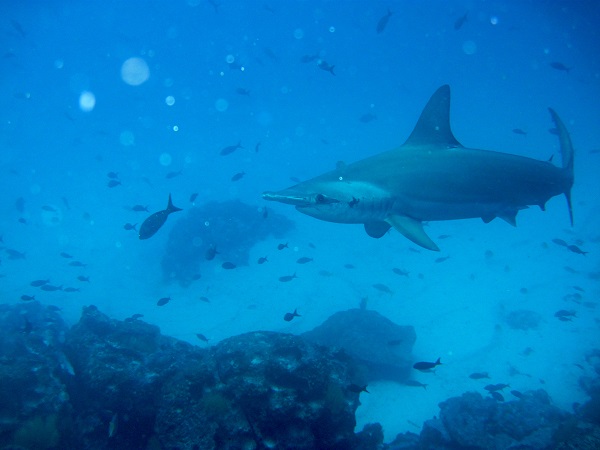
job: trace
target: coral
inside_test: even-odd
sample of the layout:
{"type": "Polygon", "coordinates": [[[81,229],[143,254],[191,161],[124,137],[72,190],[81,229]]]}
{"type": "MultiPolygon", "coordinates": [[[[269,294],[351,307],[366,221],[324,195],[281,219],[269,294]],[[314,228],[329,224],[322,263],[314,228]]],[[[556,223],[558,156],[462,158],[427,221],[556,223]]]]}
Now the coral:
{"type": "Polygon", "coordinates": [[[37,415],[24,422],[22,426],[14,432],[13,444],[31,450],[39,450],[52,448],[57,446],[60,436],[57,426],[57,414],[51,414],[45,416],[37,415]]]}

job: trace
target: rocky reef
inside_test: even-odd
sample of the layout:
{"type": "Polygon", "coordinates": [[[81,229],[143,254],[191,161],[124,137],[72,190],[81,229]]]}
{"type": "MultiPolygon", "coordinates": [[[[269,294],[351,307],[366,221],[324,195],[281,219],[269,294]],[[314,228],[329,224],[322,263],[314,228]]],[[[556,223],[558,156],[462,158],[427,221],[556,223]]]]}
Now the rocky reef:
{"type": "Polygon", "coordinates": [[[209,202],[187,211],[186,215],[178,218],[171,230],[161,265],[166,281],[177,281],[184,286],[189,285],[201,270],[203,263],[212,263],[205,258],[210,249],[216,249],[220,258],[240,266],[248,263],[249,251],[256,243],[270,236],[282,239],[293,227],[293,222],[283,216],[268,210],[249,205],[237,200],[223,202],[209,202]]]}

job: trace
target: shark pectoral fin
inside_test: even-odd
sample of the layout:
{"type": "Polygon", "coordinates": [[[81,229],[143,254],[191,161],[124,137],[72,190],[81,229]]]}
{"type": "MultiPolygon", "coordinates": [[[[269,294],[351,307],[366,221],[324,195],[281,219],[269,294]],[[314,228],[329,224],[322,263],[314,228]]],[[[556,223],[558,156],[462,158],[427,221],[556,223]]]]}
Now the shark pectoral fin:
{"type": "Polygon", "coordinates": [[[516,210],[511,212],[502,214],[497,216],[499,217],[511,225],[515,227],[516,227],[516,218],[518,211],[516,210]]]}
{"type": "Polygon", "coordinates": [[[385,220],[388,223],[407,238],[416,244],[427,249],[435,251],[440,251],[439,247],[427,236],[420,221],[405,216],[395,215],[391,215],[385,220]]]}
{"type": "Polygon", "coordinates": [[[369,222],[364,224],[365,232],[371,237],[376,238],[380,238],[385,235],[391,226],[389,223],[382,221],[375,221],[369,222]]]}

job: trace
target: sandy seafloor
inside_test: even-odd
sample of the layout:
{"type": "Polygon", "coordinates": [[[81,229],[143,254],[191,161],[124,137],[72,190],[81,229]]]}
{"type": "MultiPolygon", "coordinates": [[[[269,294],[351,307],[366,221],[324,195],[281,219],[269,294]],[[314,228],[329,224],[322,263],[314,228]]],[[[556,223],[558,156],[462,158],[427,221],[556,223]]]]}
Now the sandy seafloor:
{"type": "Polygon", "coordinates": [[[60,306],[69,325],[77,322],[83,305],[94,304],[111,317],[123,319],[139,312],[165,334],[205,347],[194,335],[201,332],[213,342],[254,329],[301,333],[318,325],[335,312],[356,307],[367,296],[367,305],[398,324],[416,327],[415,361],[443,360],[435,373],[414,373],[414,379],[427,384],[427,390],[390,382],[371,383],[357,412],[357,430],[370,421],[382,423],[387,442],[403,431],[418,432],[423,421],[437,415],[439,401],[474,389],[482,393],[488,380],[470,380],[471,372],[489,372],[492,381],[522,391],[543,387],[564,410],[586,399],[577,379],[592,372],[584,355],[599,345],[600,185],[596,179],[600,166],[599,97],[598,35],[593,26],[598,7],[568,8],[569,2],[554,4],[547,16],[527,2],[458,2],[429,10],[425,27],[423,7],[389,2],[351,11],[329,2],[291,2],[306,13],[295,18],[277,1],[273,7],[283,18],[273,25],[258,6],[250,11],[266,22],[248,21],[238,35],[220,21],[237,12],[224,6],[206,25],[212,6],[202,2],[181,2],[162,20],[155,20],[148,33],[158,31],[156,38],[120,35],[109,13],[85,33],[86,20],[68,31],[82,39],[68,40],[54,23],[74,25],[78,10],[72,6],[47,10],[34,3],[4,11],[22,27],[23,34],[7,19],[1,23],[6,40],[2,71],[0,229],[5,247],[25,252],[26,259],[11,260],[0,251],[0,293],[2,302],[20,302],[21,294],[35,295],[37,301],[60,306]],[[486,225],[479,219],[430,223],[425,229],[441,248],[440,254],[419,249],[393,230],[380,240],[368,238],[361,226],[325,223],[301,215],[288,206],[268,203],[269,209],[295,221],[295,228],[285,239],[260,241],[251,249],[250,265],[224,271],[219,257],[200,266],[202,277],[188,288],[164,283],[160,262],[177,213],[152,239],[142,242],[122,224],[141,222],[147,214],[125,210],[126,205],[149,204],[152,211],[164,208],[169,191],[176,205],[190,209],[189,194],[199,192],[197,201],[239,199],[262,209],[261,191],[287,187],[291,176],[305,179],[331,169],[338,160],[350,162],[398,146],[408,136],[429,96],[444,82],[453,86],[452,127],[463,145],[547,159],[558,152],[558,139],[547,132],[551,124],[545,107],[554,106],[568,127],[577,151],[573,197],[575,226],[571,229],[564,197],[551,198],[544,213],[535,207],[519,212],[516,229],[498,219],[486,225]],[[119,66],[132,55],[150,60],[151,78],[143,87],[126,86],[118,77],[119,66]],[[207,39],[207,50],[193,77],[178,52],[198,32],[207,39]],[[541,324],[534,330],[514,330],[504,321],[507,312],[524,308],[541,314],[541,324]],[[316,51],[337,65],[337,76],[298,63],[300,56],[316,51]],[[81,287],[81,292],[43,292],[28,286],[31,280],[48,278],[56,285],[81,287]],[[82,89],[96,92],[97,107],[88,113],[77,110],[82,89]],[[248,64],[248,77],[230,71],[223,59],[232,53],[248,64]],[[373,28],[388,6],[397,11],[380,37],[373,28]],[[266,26],[283,28],[292,45],[284,47],[275,34],[252,32],[266,26]],[[579,256],[552,242],[556,237],[577,244],[589,254],[579,256]],[[242,140],[247,148],[227,157],[218,156],[219,149],[242,140]],[[106,188],[106,172],[119,171],[123,186],[106,188]],[[572,322],[559,322],[553,315],[559,309],[577,310],[572,322]],[[186,30],[188,7],[205,26],[186,30]],[[58,253],[67,251],[88,267],[71,267],[58,253]],[[451,26],[467,8],[471,15],[460,31],[451,26]],[[568,73],[548,67],[552,61],[564,61],[573,68],[568,73]],[[251,89],[250,99],[237,97],[234,90],[241,85],[251,89]],[[357,120],[371,110],[379,117],[368,125],[357,120]],[[284,323],[281,317],[297,308],[302,317],[284,323]],[[229,99],[228,111],[214,110],[218,98],[229,99]],[[230,175],[243,169],[249,175],[233,184],[230,175]],[[281,56],[277,63],[264,56],[265,47],[281,56]],[[377,283],[388,285],[393,296],[372,288],[377,283]],[[166,181],[165,173],[183,169],[182,175],[166,181]],[[59,36],[66,47],[52,46],[53,32],[59,36]],[[290,283],[279,283],[278,277],[298,273],[290,283]],[[301,266],[294,261],[304,255],[315,261],[301,266]],[[499,25],[490,32],[489,17],[500,17],[499,25]],[[173,300],[161,308],[155,301],[168,295],[173,300]],[[19,196],[26,200],[21,214],[14,205],[19,196]],[[90,275],[90,284],[74,281],[77,275],[90,275]],[[290,37],[300,26],[306,31],[302,39],[290,37]],[[177,100],[171,109],[163,103],[168,94],[177,100]],[[583,296],[577,304],[567,298],[577,291],[583,296]],[[408,270],[408,277],[397,276],[391,268],[408,270]],[[526,137],[511,132],[518,127],[528,130],[526,137]],[[260,256],[269,256],[268,264],[256,265],[260,256]],[[95,26],[116,42],[104,41],[95,26]],[[59,210],[55,214],[41,209],[46,204],[59,210]],[[290,249],[276,250],[281,242],[289,242],[290,249]],[[173,161],[166,165],[162,154],[169,153],[173,161]],[[260,140],[260,153],[251,149],[260,140]]]}

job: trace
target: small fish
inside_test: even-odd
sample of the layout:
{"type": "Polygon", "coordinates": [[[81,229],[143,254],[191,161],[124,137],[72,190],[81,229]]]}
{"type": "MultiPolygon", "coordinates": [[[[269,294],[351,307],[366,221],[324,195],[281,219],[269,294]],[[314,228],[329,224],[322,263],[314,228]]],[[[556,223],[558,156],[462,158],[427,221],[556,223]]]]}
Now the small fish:
{"type": "Polygon", "coordinates": [[[225,262],[223,263],[222,263],[221,267],[226,270],[231,270],[236,268],[237,266],[233,263],[229,262],[225,262]]]}
{"type": "Polygon", "coordinates": [[[206,296],[202,296],[198,298],[200,299],[199,300],[206,303],[210,303],[210,301],[206,296]]]}
{"type": "Polygon", "coordinates": [[[519,128],[516,128],[512,130],[513,133],[518,135],[527,136],[527,132],[519,128]]]}
{"type": "Polygon", "coordinates": [[[79,261],[72,261],[67,265],[74,267],[81,267],[85,268],[87,265],[79,261]]]}
{"type": "Polygon", "coordinates": [[[440,257],[436,258],[434,262],[436,263],[440,263],[445,261],[449,259],[450,257],[451,256],[447,256],[443,257],[440,257]]]}
{"type": "Polygon", "coordinates": [[[426,390],[427,384],[422,383],[416,380],[413,380],[410,379],[403,381],[402,384],[412,387],[421,387],[426,390]]]}
{"type": "Polygon", "coordinates": [[[70,292],[68,293],[76,292],[80,292],[80,289],[78,288],[71,287],[67,287],[62,290],[65,292],[70,292]]]}
{"type": "Polygon", "coordinates": [[[216,248],[216,245],[210,245],[206,251],[205,255],[205,259],[208,260],[213,260],[218,253],[219,255],[219,253],[216,248]]]}
{"type": "Polygon", "coordinates": [[[130,208],[131,211],[140,212],[149,212],[148,205],[142,205],[136,204],[130,208]]]}
{"type": "Polygon", "coordinates": [[[550,65],[550,67],[556,70],[560,71],[564,71],[568,73],[569,73],[572,68],[573,67],[568,67],[564,64],[560,62],[552,62],[548,64],[550,65]]]}
{"type": "Polygon", "coordinates": [[[560,318],[561,317],[576,317],[576,311],[572,310],[559,310],[554,313],[554,317],[560,318]]]}
{"type": "Polygon", "coordinates": [[[140,240],[147,239],[151,237],[163,226],[167,219],[170,214],[182,210],[182,209],[177,207],[172,204],[171,194],[169,194],[167,209],[154,213],[147,218],[145,220],[140,227],[138,236],[140,240]]]}
{"type": "Polygon", "coordinates": [[[130,231],[135,231],[137,234],[137,223],[133,224],[129,223],[126,223],[123,227],[125,230],[130,231]]]}
{"type": "Polygon", "coordinates": [[[117,172],[109,172],[108,171],[107,176],[109,179],[113,179],[115,180],[119,179],[119,176],[117,172]]]}
{"type": "Polygon", "coordinates": [[[49,283],[51,281],[48,279],[44,280],[40,279],[41,280],[35,280],[31,282],[30,281],[30,286],[37,287],[39,287],[49,283]]]}
{"type": "Polygon", "coordinates": [[[400,276],[404,276],[408,277],[409,276],[409,272],[403,269],[395,268],[394,269],[393,267],[392,272],[400,276]]]}
{"type": "Polygon", "coordinates": [[[441,358],[439,358],[434,362],[418,362],[413,365],[413,368],[422,372],[429,372],[434,368],[437,366],[442,364],[441,362],[441,358]]]}
{"type": "Polygon", "coordinates": [[[574,290],[581,292],[585,292],[585,288],[584,290],[582,287],[575,285],[573,286],[572,286],[574,290]]]}
{"type": "Polygon", "coordinates": [[[490,378],[488,372],[475,372],[471,374],[470,373],[469,378],[477,380],[480,379],[488,379],[490,378]]]}
{"type": "Polygon", "coordinates": [[[268,261],[267,257],[259,257],[257,263],[259,264],[263,264],[267,262],[268,262],[268,261]]]}
{"type": "Polygon", "coordinates": [[[200,333],[196,333],[196,337],[200,340],[204,342],[208,342],[210,340],[202,334],[200,333]]]}
{"type": "Polygon", "coordinates": [[[504,402],[505,399],[504,399],[503,395],[496,391],[493,391],[489,393],[491,397],[495,399],[497,401],[504,402]]]}
{"type": "Polygon", "coordinates": [[[569,317],[564,316],[560,316],[559,318],[558,316],[558,320],[565,322],[572,322],[572,319],[569,317]]]}
{"type": "Polygon", "coordinates": [[[590,252],[588,252],[581,249],[576,245],[568,245],[567,248],[567,250],[577,254],[585,255],[590,252]]]}
{"type": "Polygon", "coordinates": [[[465,22],[467,21],[468,17],[468,10],[465,14],[457,19],[454,24],[454,29],[458,31],[460,29],[461,29],[465,22]]]}
{"type": "Polygon", "coordinates": [[[388,9],[387,13],[379,19],[379,20],[377,24],[376,29],[377,34],[381,34],[385,29],[391,16],[393,13],[392,11],[388,9]]]}
{"type": "Polygon", "coordinates": [[[26,259],[26,256],[24,252],[21,252],[13,249],[7,248],[5,248],[6,253],[8,254],[8,258],[11,260],[26,259]]]}
{"type": "Polygon", "coordinates": [[[241,148],[245,148],[241,145],[241,141],[240,141],[235,145],[233,145],[227,146],[221,149],[219,153],[222,156],[228,155],[234,152],[238,149],[241,148]]]}
{"type": "Polygon", "coordinates": [[[438,236],[438,239],[446,239],[452,236],[446,234],[442,234],[438,236]]]}
{"type": "Polygon", "coordinates": [[[157,306],[163,306],[167,304],[172,299],[169,297],[163,297],[165,298],[160,298],[157,302],[157,306]]]}
{"type": "Polygon", "coordinates": [[[560,246],[568,247],[568,243],[562,239],[558,238],[554,238],[553,240],[552,238],[552,242],[560,246]]]}
{"type": "Polygon", "coordinates": [[[113,188],[122,184],[121,183],[119,180],[117,180],[112,179],[108,181],[107,185],[109,188],[113,188]]]}
{"type": "Polygon", "coordinates": [[[108,437],[110,438],[114,437],[117,431],[118,425],[118,414],[114,413],[109,423],[108,432],[108,437]]]}
{"type": "Polygon", "coordinates": [[[180,171],[174,171],[168,172],[165,176],[166,179],[172,179],[176,177],[181,175],[182,174],[182,170],[178,170],[180,171]]]}
{"type": "Polygon", "coordinates": [[[484,389],[490,392],[493,392],[505,389],[506,388],[511,386],[508,384],[500,383],[496,383],[498,384],[489,384],[484,387],[484,389]]]}
{"type": "Polygon", "coordinates": [[[31,301],[35,300],[35,296],[27,295],[23,294],[25,295],[21,295],[21,300],[26,301],[31,301]]]}
{"type": "Polygon", "coordinates": [[[330,73],[335,76],[334,69],[335,66],[333,65],[329,65],[326,61],[322,60],[318,62],[317,66],[322,70],[330,73]]]}
{"type": "Polygon", "coordinates": [[[308,257],[301,257],[296,260],[296,263],[301,264],[305,264],[313,261],[315,259],[308,257]]]}
{"type": "Polygon", "coordinates": [[[255,146],[255,153],[258,153],[261,145],[261,142],[258,142],[255,146]]]}
{"type": "Polygon", "coordinates": [[[355,266],[352,264],[347,263],[346,265],[345,263],[343,267],[350,270],[353,269],[355,269],[355,266]]]}
{"type": "Polygon", "coordinates": [[[281,243],[279,244],[278,244],[277,248],[278,250],[282,250],[286,248],[289,248],[288,243],[283,244],[281,243]]]}
{"type": "Polygon", "coordinates": [[[63,290],[63,286],[56,286],[48,284],[43,284],[45,285],[40,286],[40,289],[49,292],[58,291],[63,290]]]}
{"type": "Polygon", "coordinates": [[[302,316],[297,313],[297,309],[295,309],[293,313],[289,313],[289,312],[284,315],[283,319],[288,322],[292,321],[295,317],[300,317],[302,316]]]}
{"type": "Polygon", "coordinates": [[[517,390],[511,390],[510,393],[517,398],[522,399],[524,398],[524,394],[517,390]]]}
{"type": "Polygon", "coordinates": [[[78,280],[82,282],[90,282],[90,278],[89,276],[85,276],[81,275],[77,277],[78,280]]]}
{"type": "Polygon", "coordinates": [[[353,383],[351,384],[350,384],[346,387],[348,391],[355,393],[363,393],[361,392],[370,393],[367,389],[368,385],[358,385],[353,383]]]}
{"type": "Polygon", "coordinates": [[[50,212],[57,212],[57,209],[52,206],[48,205],[43,205],[41,208],[42,210],[50,212]]]}
{"type": "Polygon", "coordinates": [[[308,63],[312,62],[318,59],[319,58],[319,54],[317,53],[313,55],[303,55],[300,60],[300,62],[305,64],[308,63]]]}
{"type": "Polygon", "coordinates": [[[249,96],[250,96],[250,90],[249,90],[245,88],[240,87],[236,89],[236,93],[240,95],[249,96]]]}
{"type": "Polygon", "coordinates": [[[231,178],[232,183],[233,182],[241,180],[246,174],[244,171],[234,174],[231,178]]]}
{"type": "Polygon", "coordinates": [[[375,283],[377,284],[373,284],[372,287],[384,293],[386,293],[392,295],[393,295],[393,291],[386,285],[381,283],[375,283]]]}
{"type": "Polygon", "coordinates": [[[28,224],[27,223],[27,220],[25,218],[21,217],[18,220],[18,222],[24,225],[28,224]]]}
{"type": "Polygon", "coordinates": [[[365,113],[367,114],[363,114],[359,119],[360,122],[364,123],[368,123],[378,118],[377,117],[375,114],[369,113],[365,113]]]}
{"type": "Polygon", "coordinates": [[[197,198],[199,194],[197,193],[192,193],[190,196],[189,201],[190,203],[194,203],[194,202],[197,198]]]}
{"type": "Polygon", "coordinates": [[[61,252],[60,255],[60,256],[64,258],[69,259],[73,258],[73,256],[65,252],[61,252]]]}
{"type": "Polygon", "coordinates": [[[279,281],[282,282],[289,282],[296,278],[299,278],[295,275],[297,274],[295,273],[292,275],[287,275],[279,277],[279,281]]]}
{"type": "Polygon", "coordinates": [[[131,319],[136,320],[140,319],[140,318],[144,317],[144,315],[139,313],[136,313],[131,316],[131,319]]]}

